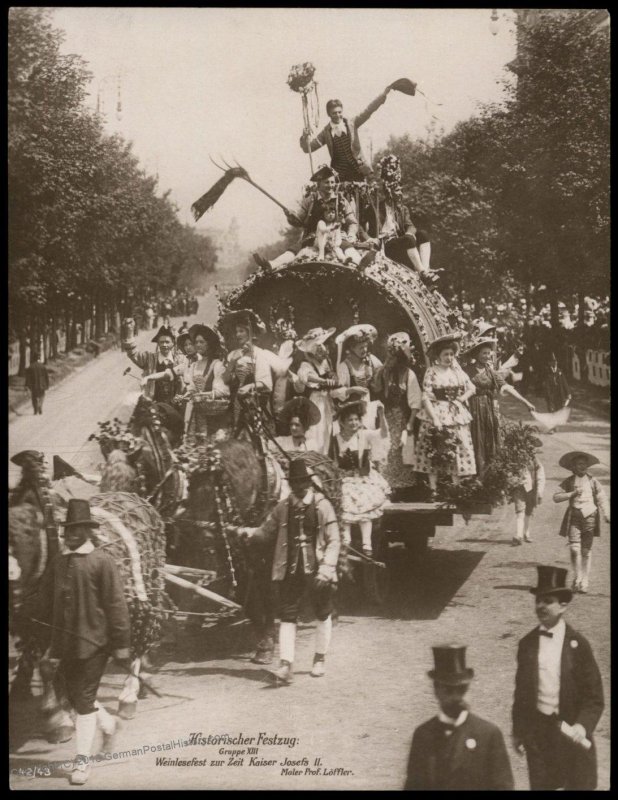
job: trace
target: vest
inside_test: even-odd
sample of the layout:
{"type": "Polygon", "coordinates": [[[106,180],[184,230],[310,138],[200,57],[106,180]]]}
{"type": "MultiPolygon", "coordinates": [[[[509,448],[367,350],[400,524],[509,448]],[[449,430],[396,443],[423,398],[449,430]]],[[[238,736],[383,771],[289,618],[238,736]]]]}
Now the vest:
{"type": "MultiPolygon", "coordinates": [[[[595,522],[594,537],[600,537],[600,515],[598,505],[598,492],[596,479],[591,476],[587,476],[590,477],[593,497],[594,502],[597,507],[595,518],[595,522]]],[[[563,518],[559,534],[564,537],[567,536],[570,525],[572,510],[571,502],[569,499],[568,507],[563,518]]],[[[575,475],[573,474],[563,482],[562,486],[566,492],[573,492],[575,483],[575,475]]]]}
{"type": "Polygon", "coordinates": [[[317,562],[315,546],[318,530],[318,521],[314,498],[309,505],[296,506],[290,501],[288,505],[288,560],[287,569],[288,575],[294,575],[298,572],[305,575],[314,575],[317,570],[317,562]]]}

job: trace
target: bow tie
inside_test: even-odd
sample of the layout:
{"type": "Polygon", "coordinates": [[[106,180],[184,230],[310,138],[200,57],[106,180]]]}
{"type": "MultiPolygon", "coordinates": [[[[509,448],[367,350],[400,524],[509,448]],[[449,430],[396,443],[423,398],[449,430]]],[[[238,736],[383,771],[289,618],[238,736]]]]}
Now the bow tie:
{"type": "Polygon", "coordinates": [[[446,734],[451,733],[455,730],[456,727],[454,723],[448,723],[444,722],[441,720],[439,720],[440,727],[442,731],[446,734]]]}
{"type": "Polygon", "coordinates": [[[330,128],[331,126],[331,132],[334,137],[340,136],[342,135],[346,135],[347,131],[346,123],[343,121],[337,124],[331,123],[330,128]]]}
{"type": "Polygon", "coordinates": [[[544,636],[549,638],[553,638],[553,633],[549,631],[541,629],[538,630],[540,636],[544,636]]]}

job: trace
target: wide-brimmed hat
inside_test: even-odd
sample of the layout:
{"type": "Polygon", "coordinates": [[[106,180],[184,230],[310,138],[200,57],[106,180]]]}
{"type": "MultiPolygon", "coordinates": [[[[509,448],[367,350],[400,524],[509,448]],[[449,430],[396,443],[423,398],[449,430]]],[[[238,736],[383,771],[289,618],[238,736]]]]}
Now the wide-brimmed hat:
{"type": "Polygon", "coordinates": [[[329,179],[333,177],[338,178],[339,176],[336,170],[331,167],[327,165],[321,165],[314,173],[311,177],[309,181],[316,183],[323,180],[329,179]]]}
{"type": "Polygon", "coordinates": [[[177,348],[184,352],[184,346],[187,341],[191,341],[191,337],[188,331],[178,335],[176,342],[177,348]]]}
{"type": "Polygon", "coordinates": [[[561,600],[568,602],[572,599],[572,590],[566,586],[568,570],[561,567],[537,565],[537,586],[528,590],[537,597],[549,594],[555,595],[561,600]]]}
{"type": "Polygon", "coordinates": [[[436,646],[432,647],[434,660],[434,669],[430,670],[427,674],[433,681],[450,685],[464,685],[470,683],[474,676],[474,672],[472,668],[466,667],[466,646],[451,644],[436,646]]]}
{"type": "Polygon", "coordinates": [[[587,468],[600,463],[598,457],[583,451],[570,451],[562,456],[559,461],[559,465],[567,470],[572,471],[574,461],[578,459],[586,459],[587,464],[587,468]]]}
{"type": "Polygon", "coordinates": [[[483,320],[474,322],[473,326],[477,337],[485,337],[489,331],[495,331],[497,327],[497,324],[489,323],[483,320]]]}
{"type": "Polygon", "coordinates": [[[463,335],[459,332],[452,332],[438,337],[429,344],[428,349],[428,353],[435,353],[437,349],[444,345],[454,346],[457,353],[459,346],[459,341],[463,335]]]}
{"type": "Polygon", "coordinates": [[[167,336],[171,338],[174,343],[175,339],[175,334],[173,330],[169,327],[162,325],[159,329],[155,336],[153,337],[151,341],[156,343],[161,336],[167,336]]]}
{"type": "Polygon", "coordinates": [[[336,337],[335,341],[337,345],[344,345],[349,339],[354,338],[360,341],[365,340],[372,342],[374,342],[377,337],[377,330],[373,325],[367,324],[355,324],[342,332],[336,337]]]}
{"type": "Polygon", "coordinates": [[[69,499],[68,504],[66,522],[59,523],[66,528],[80,526],[95,528],[99,528],[99,523],[92,519],[89,501],[84,499],[69,499]]]}
{"type": "Polygon", "coordinates": [[[219,354],[223,347],[223,345],[219,336],[215,330],[209,326],[201,323],[196,323],[189,328],[188,334],[194,344],[196,336],[201,335],[207,342],[209,347],[210,355],[215,356],[219,354]]]}
{"type": "Polygon", "coordinates": [[[356,412],[362,417],[367,413],[367,401],[370,395],[364,387],[347,387],[343,396],[339,401],[335,403],[335,418],[338,419],[348,411],[351,410],[356,412]]]}
{"type": "Polygon", "coordinates": [[[315,477],[315,474],[309,470],[305,461],[301,458],[293,458],[289,466],[288,483],[292,484],[295,482],[306,481],[315,477]]]}
{"type": "Polygon", "coordinates": [[[58,455],[53,455],[53,472],[52,479],[55,481],[63,478],[72,476],[81,477],[79,473],[67,462],[58,455]]]}
{"type": "Polygon", "coordinates": [[[303,337],[296,341],[296,348],[303,352],[310,352],[320,345],[324,344],[326,340],[332,336],[336,329],[335,327],[325,329],[321,327],[317,327],[309,330],[303,337]]]}
{"type": "Polygon", "coordinates": [[[305,428],[316,424],[321,420],[321,412],[317,405],[307,398],[303,397],[295,397],[284,404],[279,413],[279,418],[282,424],[288,427],[293,417],[299,417],[305,428]]]}
{"type": "Polygon", "coordinates": [[[10,461],[21,468],[31,461],[44,462],[44,455],[42,452],[33,450],[24,450],[14,455],[10,460],[10,461]]]}
{"type": "Polygon", "coordinates": [[[251,309],[241,309],[234,311],[230,311],[222,315],[217,326],[224,331],[230,330],[235,325],[246,325],[252,329],[254,335],[262,334],[266,331],[266,327],[258,314],[251,309]]]}
{"type": "Polygon", "coordinates": [[[472,357],[480,348],[486,346],[495,347],[498,341],[494,338],[487,337],[483,337],[476,340],[461,354],[468,357],[472,357]]]}

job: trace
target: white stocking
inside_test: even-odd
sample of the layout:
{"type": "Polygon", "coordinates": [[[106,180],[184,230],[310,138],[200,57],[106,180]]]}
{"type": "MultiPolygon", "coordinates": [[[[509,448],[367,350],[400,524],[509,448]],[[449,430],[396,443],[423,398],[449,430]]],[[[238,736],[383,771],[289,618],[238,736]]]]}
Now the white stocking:
{"type": "Polygon", "coordinates": [[[342,540],[346,545],[350,545],[351,541],[351,523],[342,523],[341,528],[341,536],[342,540]]]}
{"type": "Polygon", "coordinates": [[[420,273],[425,271],[420,255],[419,251],[417,247],[407,249],[407,254],[411,261],[414,266],[415,270],[420,273]]]}
{"type": "Polygon", "coordinates": [[[418,249],[423,267],[423,270],[430,270],[431,245],[430,241],[419,244],[418,249]]]}
{"type": "Polygon", "coordinates": [[[325,621],[318,620],[316,625],[315,646],[315,654],[324,656],[327,653],[331,637],[332,629],[332,620],[330,614],[325,621]]]}
{"type": "Polygon", "coordinates": [[[372,550],[372,520],[364,520],[359,523],[362,539],[362,548],[372,550]]]}
{"type": "Polygon", "coordinates": [[[436,491],[437,489],[438,477],[437,473],[429,473],[428,476],[429,484],[432,491],[436,491]]]}
{"type": "Polygon", "coordinates": [[[525,536],[529,536],[529,532],[531,519],[531,516],[525,514],[524,519],[524,534],[525,536]]]}
{"type": "Polygon", "coordinates": [[[525,515],[522,513],[516,513],[516,538],[522,540],[523,540],[525,528],[525,515]]]}
{"type": "Polygon", "coordinates": [[[96,714],[100,728],[106,734],[113,734],[115,727],[115,720],[113,716],[109,714],[105,708],[97,702],[94,704],[97,708],[97,714],[96,714]]]}
{"type": "Polygon", "coordinates": [[[279,630],[279,648],[280,658],[282,661],[286,661],[292,664],[294,660],[295,650],[295,646],[296,624],[288,622],[281,622],[279,630]]]}
{"type": "Polygon", "coordinates": [[[576,582],[580,582],[582,577],[582,563],[581,548],[580,544],[572,544],[570,547],[571,562],[574,575],[574,579],[576,582]]]}
{"type": "Polygon", "coordinates": [[[295,258],[295,254],[290,251],[285,251],[285,252],[270,262],[273,269],[277,269],[290,263],[295,258]]]}
{"type": "Polygon", "coordinates": [[[587,589],[591,564],[591,549],[586,550],[582,551],[582,579],[584,585],[587,589]]]}
{"type": "Polygon", "coordinates": [[[75,727],[76,729],[76,750],[78,756],[91,756],[93,741],[96,733],[97,713],[93,713],[85,715],[77,714],[75,727]]]}

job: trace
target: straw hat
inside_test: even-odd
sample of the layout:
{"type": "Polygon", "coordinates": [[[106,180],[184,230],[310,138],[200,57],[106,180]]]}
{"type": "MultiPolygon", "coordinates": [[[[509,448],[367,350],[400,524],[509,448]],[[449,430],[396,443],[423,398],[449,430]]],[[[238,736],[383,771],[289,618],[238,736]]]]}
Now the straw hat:
{"type": "Polygon", "coordinates": [[[296,346],[301,352],[310,353],[314,351],[319,346],[324,344],[326,340],[332,336],[336,329],[335,327],[325,329],[321,327],[318,327],[311,329],[300,339],[296,341],[296,346]]]}

